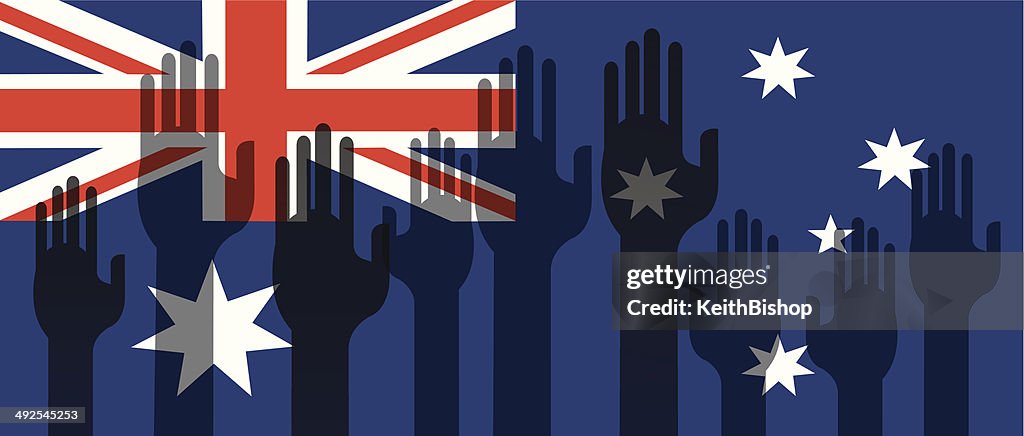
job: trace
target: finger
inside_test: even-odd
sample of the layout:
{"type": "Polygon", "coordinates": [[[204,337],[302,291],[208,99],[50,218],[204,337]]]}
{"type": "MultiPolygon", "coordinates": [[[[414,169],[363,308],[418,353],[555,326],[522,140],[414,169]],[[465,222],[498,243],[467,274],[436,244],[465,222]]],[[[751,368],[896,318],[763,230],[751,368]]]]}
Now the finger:
{"type": "Polygon", "coordinates": [[[52,218],[51,223],[52,245],[57,246],[62,245],[64,242],[63,210],[64,212],[63,192],[60,186],[53,187],[51,204],[52,206],[52,218]]]}
{"type": "Polygon", "coordinates": [[[275,176],[276,180],[275,184],[276,214],[275,218],[277,222],[287,222],[290,216],[289,172],[289,163],[287,158],[282,156],[277,159],[275,165],[275,176]]]}
{"type": "Polygon", "coordinates": [[[194,43],[190,41],[185,41],[181,46],[181,68],[180,72],[181,76],[180,93],[180,121],[182,129],[186,131],[196,131],[196,114],[197,110],[196,101],[196,78],[197,74],[196,67],[196,47],[194,43]]]}
{"type": "Polygon", "coordinates": [[[928,214],[938,213],[939,207],[939,158],[937,154],[933,153],[929,155],[927,172],[928,182],[928,214]]]}
{"type": "Polygon", "coordinates": [[[993,222],[988,225],[986,231],[986,250],[989,252],[1001,252],[1001,222],[993,222]]]}
{"type": "Polygon", "coordinates": [[[499,64],[499,81],[498,104],[499,108],[498,121],[499,132],[513,132],[515,129],[515,100],[518,90],[514,91],[515,87],[513,84],[513,64],[510,58],[504,58],[499,64]]]}
{"type": "MultiPolygon", "coordinates": [[[[833,305],[838,305],[842,299],[846,288],[846,272],[847,268],[846,261],[846,254],[839,250],[834,250],[833,257],[833,275],[834,279],[833,288],[833,305]]],[[[842,232],[837,229],[835,238],[839,238],[842,236],[842,232]]]]}
{"type": "Polygon", "coordinates": [[[483,147],[491,142],[493,137],[492,134],[492,89],[490,81],[486,79],[482,79],[478,84],[477,103],[478,121],[477,119],[478,143],[478,147],[483,147]]]}
{"type": "Polygon", "coordinates": [[[542,78],[541,82],[542,96],[541,110],[542,114],[542,142],[550,145],[549,149],[552,154],[555,152],[554,144],[557,144],[556,131],[556,98],[557,94],[556,75],[556,66],[554,61],[550,59],[546,59],[542,64],[542,78]]]}
{"type": "Polygon", "coordinates": [[[217,56],[213,54],[206,56],[204,63],[205,74],[204,93],[204,132],[219,132],[219,60],[217,56]]]}
{"type": "Polygon", "coordinates": [[[719,268],[726,268],[730,267],[729,258],[729,222],[723,219],[718,221],[717,230],[717,248],[719,268]]]}
{"type": "Polygon", "coordinates": [[[422,160],[423,156],[422,152],[422,143],[417,137],[411,141],[410,146],[410,203],[414,205],[420,205],[424,200],[422,190],[422,160]]]}
{"type": "Polygon", "coordinates": [[[639,45],[634,41],[630,41],[626,46],[625,84],[626,118],[634,117],[639,115],[640,95],[640,64],[639,45]]]}
{"type": "MultiPolygon", "coordinates": [[[[779,251],[779,241],[776,235],[769,236],[767,241],[768,261],[766,265],[772,269],[774,274],[778,275],[779,251]]],[[[772,287],[777,289],[778,285],[778,280],[774,278],[769,285],[772,287]]]]}
{"type": "Polygon", "coordinates": [[[851,236],[851,246],[849,249],[851,257],[851,282],[854,286],[860,283],[866,283],[865,279],[864,258],[865,247],[864,220],[859,217],[853,219],[852,226],[853,232],[851,236]]]}
{"type": "Polygon", "coordinates": [[[147,74],[143,76],[140,82],[140,131],[146,136],[156,131],[155,122],[156,124],[155,103],[155,85],[153,77],[147,74]]]}
{"type": "Polygon", "coordinates": [[[41,202],[36,205],[35,226],[35,246],[36,262],[37,268],[41,264],[43,255],[44,255],[47,249],[47,209],[45,203],[41,202]]]}
{"type": "Polygon", "coordinates": [[[529,46],[523,46],[518,50],[516,85],[516,107],[517,113],[516,117],[517,127],[517,132],[529,137],[534,136],[533,125],[534,106],[533,102],[534,82],[533,51],[529,46]]]}
{"type": "Polygon", "coordinates": [[[441,148],[440,132],[436,129],[431,129],[428,133],[428,158],[433,158],[427,161],[430,162],[428,168],[428,199],[435,199],[440,196],[442,184],[441,177],[442,172],[439,167],[440,163],[440,146],[441,148]]]}
{"type": "Polygon", "coordinates": [[[340,177],[339,182],[339,215],[344,221],[353,222],[354,210],[354,141],[347,136],[342,138],[339,144],[340,177]]]}
{"type": "Polygon", "coordinates": [[[677,42],[673,42],[669,47],[668,58],[668,124],[675,133],[676,140],[681,141],[682,137],[683,121],[682,109],[683,101],[682,81],[683,79],[682,56],[682,48],[681,44],[677,42]]]}
{"type": "Polygon", "coordinates": [[[386,206],[382,208],[382,223],[388,227],[388,233],[389,237],[394,237],[397,233],[397,213],[395,209],[391,207],[386,206]]]}
{"type": "Polygon", "coordinates": [[[884,277],[883,290],[886,294],[886,300],[889,307],[893,309],[895,308],[896,280],[896,261],[895,248],[893,244],[886,244],[884,250],[884,277]]]}
{"type": "Polygon", "coordinates": [[[332,197],[331,188],[331,165],[332,155],[331,132],[329,127],[325,124],[319,124],[316,128],[314,135],[314,149],[316,165],[314,166],[315,178],[314,190],[315,194],[313,210],[319,210],[321,213],[330,214],[331,210],[332,197]]]}
{"type": "Polygon", "coordinates": [[[821,305],[819,300],[813,296],[806,296],[806,303],[811,306],[811,311],[806,320],[806,325],[808,330],[816,330],[822,327],[820,320],[820,309],[821,305]]]}
{"type": "Polygon", "coordinates": [[[879,289],[880,258],[879,253],[879,234],[876,228],[872,227],[868,230],[867,241],[867,251],[865,255],[867,266],[867,279],[868,289],[879,289]]]}
{"type": "Polygon", "coordinates": [[[236,148],[236,171],[235,178],[228,179],[230,190],[230,200],[227,205],[226,216],[229,221],[248,221],[252,211],[255,188],[255,146],[254,141],[245,141],[236,148]]]}
{"type": "Polygon", "coordinates": [[[973,205],[974,201],[973,194],[973,160],[971,154],[964,154],[962,158],[961,193],[961,217],[963,218],[966,228],[973,229],[973,220],[974,216],[973,205]]]}
{"type": "Polygon", "coordinates": [[[584,146],[578,148],[574,154],[574,163],[573,184],[576,191],[577,198],[586,199],[588,205],[591,194],[593,173],[592,175],[592,146],[584,146]]]}
{"type": "Polygon", "coordinates": [[[126,276],[125,257],[122,253],[112,258],[110,264],[110,274],[111,286],[113,290],[123,297],[123,295],[125,288],[126,276]]]}
{"type": "Polygon", "coordinates": [[[718,129],[708,129],[701,134],[700,143],[700,165],[701,169],[709,172],[713,177],[713,181],[717,184],[718,177],[719,159],[718,136],[718,129]]]}
{"type": "Polygon", "coordinates": [[[389,246],[390,242],[389,233],[393,232],[388,224],[381,224],[374,227],[371,236],[372,243],[371,252],[371,262],[379,268],[383,268],[386,271],[390,271],[390,259],[389,246]]]}
{"type": "Polygon", "coordinates": [[[163,74],[161,77],[161,125],[162,130],[167,131],[176,129],[176,98],[175,94],[176,82],[176,64],[174,56],[167,52],[162,59],[162,66],[163,74]]]}
{"type": "Polygon", "coordinates": [[[85,215],[86,222],[85,251],[90,259],[90,266],[95,269],[98,265],[98,220],[97,197],[97,191],[95,187],[89,187],[86,191],[86,206],[85,215]]]}
{"type": "Polygon", "coordinates": [[[457,180],[454,173],[455,169],[456,153],[454,141],[451,137],[444,139],[443,148],[443,155],[444,175],[443,173],[445,195],[453,195],[456,191],[457,180]]]}
{"type": "Polygon", "coordinates": [[[650,115],[656,118],[660,116],[660,35],[655,29],[650,29],[645,32],[644,39],[644,65],[643,69],[644,73],[644,110],[645,114],[650,115]]]}
{"type": "Polygon", "coordinates": [[[308,136],[303,136],[298,139],[296,149],[296,189],[295,193],[296,199],[296,218],[300,221],[306,221],[308,217],[309,207],[309,193],[310,189],[309,172],[309,162],[311,151],[311,145],[308,136]]]}
{"type": "Polygon", "coordinates": [[[617,65],[613,62],[609,62],[605,65],[604,74],[604,126],[606,133],[606,137],[609,129],[618,125],[619,120],[618,97],[618,70],[617,65]]]}
{"type": "Polygon", "coordinates": [[[461,201],[463,216],[469,222],[472,218],[472,205],[475,200],[474,191],[474,186],[472,180],[472,159],[469,154],[465,154],[461,157],[460,168],[460,180],[459,195],[461,201]]]}
{"type": "Polygon", "coordinates": [[[80,247],[80,218],[78,214],[78,207],[80,202],[79,181],[77,177],[72,176],[68,178],[67,183],[66,199],[67,205],[67,244],[76,247],[80,247]]]}
{"type": "Polygon", "coordinates": [[[750,267],[757,268],[763,266],[763,224],[761,220],[757,219],[753,219],[750,224],[750,234],[749,238],[750,254],[750,267]]]}
{"type": "Polygon", "coordinates": [[[923,175],[921,170],[914,170],[911,172],[912,184],[911,195],[912,199],[911,210],[911,228],[912,230],[918,226],[921,219],[922,219],[923,203],[923,192],[925,188],[922,184],[923,175]]]}
{"type": "Polygon", "coordinates": [[[747,265],[747,259],[749,255],[748,246],[749,228],[747,211],[740,209],[736,211],[734,218],[734,241],[736,264],[737,268],[745,268],[747,265]]]}
{"type": "Polygon", "coordinates": [[[941,178],[942,186],[942,202],[941,209],[955,215],[956,210],[955,205],[956,187],[955,166],[956,162],[954,145],[948,143],[944,145],[942,152],[942,166],[943,166],[941,178]]]}

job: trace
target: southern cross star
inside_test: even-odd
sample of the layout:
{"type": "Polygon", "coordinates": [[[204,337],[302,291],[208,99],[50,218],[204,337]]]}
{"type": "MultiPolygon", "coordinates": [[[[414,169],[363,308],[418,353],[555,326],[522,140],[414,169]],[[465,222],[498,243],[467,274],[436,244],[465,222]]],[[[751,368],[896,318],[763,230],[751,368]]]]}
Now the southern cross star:
{"type": "Polygon", "coordinates": [[[829,215],[827,223],[824,229],[813,229],[807,230],[813,235],[820,239],[819,250],[819,254],[831,249],[835,249],[846,254],[846,250],[841,241],[848,236],[853,233],[853,229],[838,229],[834,221],[833,217],[829,215]]]}
{"type": "Polygon", "coordinates": [[[180,353],[184,354],[178,388],[179,395],[210,368],[216,366],[248,394],[252,396],[246,352],[291,347],[288,343],[255,324],[255,320],[273,294],[274,288],[270,287],[227,301],[225,291],[212,261],[197,299],[193,301],[150,287],[151,292],[173,321],[174,325],[137,344],[132,348],[180,353]]]}
{"type": "Polygon", "coordinates": [[[781,384],[795,396],[796,392],[794,376],[814,374],[813,372],[801,365],[798,361],[808,346],[804,346],[786,352],[779,336],[777,336],[771,351],[767,352],[753,347],[749,347],[759,361],[758,365],[744,372],[744,375],[761,376],[765,378],[762,396],[777,384],[781,384]]]}
{"type": "Polygon", "coordinates": [[[628,186],[624,189],[610,197],[632,201],[631,215],[630,219],[634,217],[648,207],[664,220],[663,201],[667,199],[682,198],[680,194],[667,187],[669,181],[676,170],[674,169],[655,175],[652,171],[646,157],[639,174],[634,175],[618,169],[618,172],[628,186]]]}
{"type": "Polygon", "coordinates": [[[883,145],[866,140],[867,144],[875,155],[875,158],[865,163],[858,168],[862,169],[875,170],[880,172],[878,187],[879,190],[894,177],[898,178],[907,187],[913,189],[911,178],[911,170],[928,168],[927,164],[919,160],[914,156],[924,141],[923,139],[902,145],[895,129],[893,129],[887,144],[883,145]]]}
{"type": "Polygon", "coordinates": [[[764,80],[762,98],[764,98],[777,87],[781,87],[795,99],[796,98],[795,79],[815,77],[810,73],[797,65],[808,50],[807,48],[786,55],[778,37],[770,55],[761,53],[752,49],[748,50],[759,64],[759,67],[745,74],[743,78],[759,79],[764,80]]]}

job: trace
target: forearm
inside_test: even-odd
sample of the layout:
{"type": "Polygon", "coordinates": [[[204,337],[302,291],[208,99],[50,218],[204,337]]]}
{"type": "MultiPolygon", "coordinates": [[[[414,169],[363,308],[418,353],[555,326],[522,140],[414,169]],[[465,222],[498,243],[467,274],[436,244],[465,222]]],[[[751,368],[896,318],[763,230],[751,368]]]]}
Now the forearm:
{"type": "Polygon", "coordinates": [[[415,425],[417,434],[458,434],[459,413],[459,305],[458,290],[434,289],[415,293],[415,386],[415,425]]]}
{"type": "Polygon", "coordinates": [[[292,339],[292,436],[347,435],[349,426],[349,404],[348,400],[349,368],[348,351],[350,335],[335,336],[331,339],[293,330],[292,339]]]}
{"type": "MultiPolygon", "coordinates": [[[[175,353],[155,353],[154,432],[157,436],[175,436],[185,434],[197,436],[206,436],[213,435],[213,392],[212,371],[195,380],[185,391],[179,393],[179,382],[181,375],[181,356],[175,353]],[[189,419],[181,419],[185,415],[189,419]]],[[[153,287],[192,300],[197,298],[213,255],[198,255],[175,250],[157,252],[156,281],[153,287]]],[[[162,307],[157,304],[154,331],[159,332],[174,324],[162,307]]]]}
{"type": "Polygon", "coordinates": [[[925,434],[968,435],[969,381],[969,332],[958,330],[933,330],[924,332],[925,346],[925,363],[924,367],[925,389],[925,434]]]}
{"type": "MultiPolygon", "coordinates": [[[[620,330],[620,434],[624,436],[635,436],[676,434],[678,425],[678,381],[677,330],[620,330]]],[[[657,244],[636,242],[623,239],[620,243],[620,252],[676,252],[678,243],[663,241],[657,244]]],[[[629,265],[620,265],[620,269],[629,268],[629,265]]]]}
{"type": "Polygon", "coordinates": [[[859,379],[849,381],[837,380],[838,398],[838,435],[843,436],[861,436],[882,435],[882,410],[883,392],[881,379],[867,380],[859,379]]]}
{"type": "Polygon", "coordinates": [[[721,427],[723,436],[749,436],[764,435],[766,431],[765,398],[763,394],[764,378],[738,374],[721,375],[721,427]]]}
{"type": "Polygon", "coordinates": [[[49,425],[49,434],[53,436],[86,436],[92,434],[93,388],[93,341],[66,341],[62,342],[50,340],[48,346],[48,403],[50,407],[84,407],[84,424],[71,424],[57,423],[49,425]]]}
{"type": "Polygon", "coordinates": [[[515,253],[495,253],[494,272],[494,435],[542,435],[550,433],[550,387],[551,257],[523,250],[515,253]]]}

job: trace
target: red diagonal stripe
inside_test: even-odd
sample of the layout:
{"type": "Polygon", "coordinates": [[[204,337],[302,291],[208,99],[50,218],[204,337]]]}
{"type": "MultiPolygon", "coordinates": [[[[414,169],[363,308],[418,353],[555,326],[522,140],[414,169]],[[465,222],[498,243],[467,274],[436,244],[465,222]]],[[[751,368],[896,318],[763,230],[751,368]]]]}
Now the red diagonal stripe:
{"type": "Polygon", "coordinates": [[[411,165],[416,164],[420,166],[420,179],[446,192],[472,202],[511,220],[515,221],[515,202],[487,189],[474,185],[472,189],[474,193],[473,197],[466,196],[458,187],[462,182],[452,175],[447,174],[440,170],[421,163],[415,163],[407,157],[388,149],[380,148],[355,148],[353,152],[371,160],[386,166],[407,176],[412,177],[411,165]],[[445,189],[445,186],[456,186],[454,191],[445,189]]]}
{"type": "Polygon", "coordinates": [[[87,39],[25,13],[8,5],[0,3],[0,20],[34,35],[56,44],[127,74],[161,74],[162,72],[140,62],[87,39]]]}
{"type": "Polygon", "coordinates": [[[472,1],[369,46],[316,70],[312,74],[344,74],[383,57],[476,18],[499,8],[515,0],[479,0],[472,1]]]}
{"type": "MultiPolygon", "coordinates": [[[[166,166],[197,152],[203,148],[195,147],[169,147],[153,153],[139,160],[126,165],[89,182],[81,183],[81,189],[83,193],[88,187],[95,187],[98,195],[136,179],[140,177],[140,167],[147,169],[141,173],[143,176],[166,166]]],[[[19,212],[4,219],[4,221],[35,221],[35,204],[19,212]]],[[[47,210],[51,215],[54,211],[51,203],[52,198],[48,197],[42,202],[47,205],[47,210]]],[[[81,199],[84,203],[84,194],[81,199]]]]}

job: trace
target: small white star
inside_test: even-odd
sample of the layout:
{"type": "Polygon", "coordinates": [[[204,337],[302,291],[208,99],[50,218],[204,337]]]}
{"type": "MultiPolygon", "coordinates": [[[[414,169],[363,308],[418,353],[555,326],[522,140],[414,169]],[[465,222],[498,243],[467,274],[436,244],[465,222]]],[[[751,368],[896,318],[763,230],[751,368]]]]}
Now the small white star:
{"type": "Polygon", "coordinates": [[[638,175],[634,175],[618,169],[620,175],[628,186],[621,191],[611,196],[610,198],[632,200],[631,219],[645,208],[649,208],[664,220],[663,200],[683,197],[679,194],[666,186],[676,170],[674,169],[654,175],[646,158],[638,175]]]}
{"type": "Polygon", "coordinates": [[[150,287],[152,293],[174,322],[174,325],[137,344],[132,348],[184,353],[178,391],[179,395],[210,368],[216,366],[248,394],[252,396],[246,352],[291,347],[288,343],[255,324],[255,320],[273,294],[274,288],[270,287],[228,301],[215,266],[212,261],[198,297],[193,301],[150,287]]]}
{"type": "Polygon", "coordinates": [[[762,396],[777,384],[781,384],[795,396],[796,392],[794,376],[815,374],[797,362],[808,347],[804,346],[786,352],[779,336],[777,336],[771,351],[767,352],[753,347],[749,347],[759,361],[758,365],[744,372],[743,375],[750,375],[761,376],[765,378],[762,396]]]}
{"type": "Polygon", "coordinates": [[[913,189],[911,178],[911,170],[928,168],[927,164],[919,160],[914,156],[925,140],[921,139],[903,146],[894,128],[886,146],[881,145],[866,139],[867,144],[876,157],[858,168],[863,169],[880,171],[878,190],[882,187],[895,176],[909,188],[913,189]]]}
{"type": "Polygon", "coordinates": [[[813,229],[807,230],[813,235],[817,237],[821,240],[818,253],[822,253],[830,249],[835,249],[846,254],[846,250],[841,241],[848,236],[853,233],[853,229],[838,229],[833,219],[832,215],[829,215],[827,223],[824,229],[813,229]]]}
{"type": "Polygon", "coordinates": [[[808,78],[815,76],[797,65],[808,50],[807,48],[785,55],[780,39],[777,38],[771,54],[767,55],[751,49],[749,50],[759,64],[759,67],[741,76],[745,78],[759,79],[764,80],[762,96],[764,98],[777,87],[781,87],[795,99],[796,98],[795,79],[808,78]]]}

